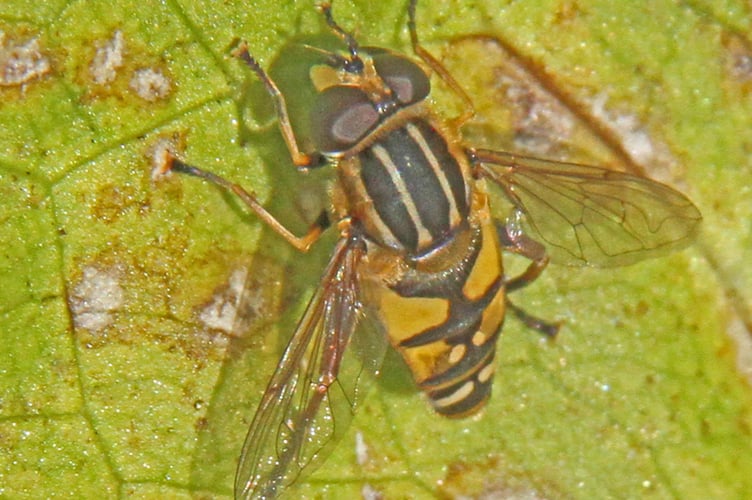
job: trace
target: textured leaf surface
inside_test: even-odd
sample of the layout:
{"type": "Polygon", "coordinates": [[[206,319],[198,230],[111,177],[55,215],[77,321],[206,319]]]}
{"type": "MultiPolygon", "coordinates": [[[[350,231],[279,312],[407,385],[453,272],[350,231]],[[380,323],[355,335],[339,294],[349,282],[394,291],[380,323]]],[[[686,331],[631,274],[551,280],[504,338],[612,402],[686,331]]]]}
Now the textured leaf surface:
{"type": "MultiPolygon", "coordinates": [[[[319,195],[320,174],[301,179],[290,164],[262,89],[228,53],[235,37],[243,37],[266,68],[273,62],[282,87],[291,91],[291,106],[298,106],[299,68],[275,59],[290,40],[321,41],[326,29],[309,2],[92,1],[36,2],[5,0],[0,9],[0,219],[0,495],[11,498],[230,497],[235,462],[256,403],[334,241],[325,238],[310,256],[298,256],[246,214],[237,201],[194,179],[151,180],[150,151],[160,139],[171,139],[182,148],[187,160],[252,187],[271,210],[299,233],[306,228],[319,195]],[[106,46],[115,52],[122,45],[122,65],[104,57],[106,46]],[[6,71],[14,54],[25,59],[12,75],[6,71]]],[[[381,380],[331,459],[300,488],[299,495],[350,498],[370,487],[391,498],[493,494],[558,498],[743,498],[752,488],[751,406],[752,244],[752,72],[751,7],[745,1],[571,2],[426,2],[419,6],[419,29],[428,47],[448,63],[475,101],[479,116],[465,136],[492,146],[519,147],[519,118],[499,103],[500,91],[510,87],[497,71],[500,44],[512,49],[596,139],[569,138],[594,157],[623,168],[638,168],[685,191],[706,218],[696,244],[679,254],[609,271],[550,266],[542,279],[516,296],[516,303],[537,315],[566,322],[558,340],[548,344],[510,317],[501,340],[494,397],[482,416],[465,421],[447,421],[431,413],[396,356],[388,357],[381,380]],[[463,34],[487,34],[482,44],[458,39],[463,34]],[[367,448],[356,460],[356,435],[367,448]]],[[[407,50],[405,2],[338,2],[334,14],[366,44],[407,50]]],[[[458,105],[438,86],[437,109],[451,117],[458,105]]],[[[516,99],[527,115],[538,101],[516,99]]]]}

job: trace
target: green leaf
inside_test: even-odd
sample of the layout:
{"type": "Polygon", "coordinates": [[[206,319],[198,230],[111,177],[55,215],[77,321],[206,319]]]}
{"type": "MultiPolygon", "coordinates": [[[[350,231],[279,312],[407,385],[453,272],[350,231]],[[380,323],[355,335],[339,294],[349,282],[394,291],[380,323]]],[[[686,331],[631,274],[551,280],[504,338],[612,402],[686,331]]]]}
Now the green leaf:
{"type": "MultiPolygon", "coordinates": [[[[158,142],[171,139],[191,162],[252,188],[269,209],[298,234],[306,230],[328,173],[296,174],[274,122],[272,105],[259,84],[228,51],[242,37],[288,93],[293,111],[304,105],[308,95],[298,92],[305,65],[289,41],[333,43],[311,2],[90,1],[38,2],[7,0],[0,5],[0,65],[7,70],[10,51],[24,57],[26,72],[0,72],[0,373],[0,496],[12,498],[231,497],[234,466],[257,401],[333,244],[334,233],[318,243],[311,255],[299,256],[249,215],[238,201],[196,179],[180,177],[151,181],[151,155],[158,142]],[[101,66],[105,46],[115,51],[122,40],[122,65],[101,66]],[[156,83],[138,93],[132,80],[149,69],[156,83]]],[[[752,7],[742,1],[674,2],[496,2],[424,2],[418,6],[419,31],[427,47],[446,63],[474,100],[478,117],[466,127],[465,138],[501,147],[519,146],[521,109],[548,101],[516,99],[517,114],[501,103],[509,82],[499,76],[510,49],[525,71],[534,73],[577,124],[553,154],[580,154],[619,168],[638,168],[687,192],[704,214],[703,231],[688,250],[626,268],[603,270],[550,266],[541,279],[514,297],[515,303],[541,317],[565,322],[558,339],[547,343],[510,315],[500,342],[494,396],[481,416],[455,422],[432,414],[394,353],[387,357],[381,379],[343,441],[322,468],[301,485],[297,496],[351,498],[370,488],[389,498],[532,495],[559,498],[743,498],[752,488],[750,325],[752,321],[752,170],[749,149],[752,138],[752,7]],[[355,460],[356,435],[367,451],[355,460]]],[[[405,1],[336,1],[335,17],[363,43],[409,52],[405,1]]],[[[450,119],[460,103],[437,82],[435,109],[450,119]]]]}

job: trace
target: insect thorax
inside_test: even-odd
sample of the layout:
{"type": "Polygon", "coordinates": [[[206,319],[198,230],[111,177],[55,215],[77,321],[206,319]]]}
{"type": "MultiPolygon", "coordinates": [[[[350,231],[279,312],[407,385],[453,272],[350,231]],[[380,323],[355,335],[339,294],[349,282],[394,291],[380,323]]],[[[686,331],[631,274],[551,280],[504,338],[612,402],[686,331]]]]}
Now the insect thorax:
{"type": "Polygon", "coordinates": [[[453,147],[428,119],[418,116],[402,122],[397,126],[376,131],[366,147],[340,161],[338,167],[340,181],[348,207],[347,211],[370,239],[407,256],[418,257],[444,245],[465,222],[470,211],[470,176],[464,154],[453,147]]]}

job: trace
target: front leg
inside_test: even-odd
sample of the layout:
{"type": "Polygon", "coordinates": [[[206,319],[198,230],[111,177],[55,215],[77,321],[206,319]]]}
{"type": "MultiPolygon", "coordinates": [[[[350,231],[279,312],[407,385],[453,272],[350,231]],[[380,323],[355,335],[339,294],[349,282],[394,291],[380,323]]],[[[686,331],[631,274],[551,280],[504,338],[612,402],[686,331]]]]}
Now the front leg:
{"type": "Polygon", "coordinates": [[[319,153],[303,153],[299,147],[298,142],[291,124],[285,98],[279,89],[276,84],[250,53],[245,42],[241,42],[237,48],[232,52],[234,56],[239,58],[254,72],[261,81],[274,102],[276,114],[279,122],[280,130],[284,139],[293,162],[299,169],[304,170],[321,166],[326,163],[326,158],[319,153]]]}
{"type": "Polygon", "coordinates": [[[160,166],[158,174],[163,175],[170,171],[189,175],[203,179],[238,196],[261,220],[298,250],[302,252],[307,252],[313,243],[317,241],[323,232],[331,224],[328,215],[325,210],[319,215],[305,235],[301,236],[296,235],[280,222],[259,203],[254,194],[237,184],[213,173],[188,164],[168,153],[165,163],[160,166]]]}

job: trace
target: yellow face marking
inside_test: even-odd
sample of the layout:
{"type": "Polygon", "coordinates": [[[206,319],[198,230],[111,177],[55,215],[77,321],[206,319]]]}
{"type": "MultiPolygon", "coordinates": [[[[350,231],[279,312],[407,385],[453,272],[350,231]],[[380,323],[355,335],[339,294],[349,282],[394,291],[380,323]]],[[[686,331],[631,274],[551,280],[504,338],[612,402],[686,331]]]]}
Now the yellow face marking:
{"type": "Polygon", "coordinates": [[[453,393],[445,397],[433,401],[433,405],[440,407],[445,407],[453,405],[460,402],[468,397],[474,390],[475,385],[473,381],[468,381],[453,393]]]}
{"type": "Polygon", "coordinates": [[[309,77],[317,92],[321,92],[324,90],[340,83],[340,79],[337,74],[336,70],[330,66],[326,65],[314,65],[309,71],[309,77]]]}
{"type": "Polygon", "coordinates": [[[387,288],[381,289],[379,309],[383,324],[387,330],[388,334],[393,345],[397,345],[401,342],[428,329],[439,325],[446,321],[449,313],[449,303],[446,299],[436,298],[414,297],[406,298],[387,288]]]}
{"type": "Polygon", "coordinates": [[[487,334],[480,330],[479,330],[474,333],[472,340],[471,340],[474,346],[479,347],[483,345],[488,339],[489,337],[487,334]]]}
{"type": "Polygon", "coordinates": [[[463,294],[470,300],[476,300],[484,295],[493,284],[501,275],[501,259],[494,227],[491,220],[483,221],[481,226],[482,242],[478,256],[462,289],[463,294]]]}
{"type": "Polygon", "coordinates": [[[449,363],[453,365],[457,363],[465,356],[467,349],[464,344],[457,344],[450,351],[448,359],[449,363]]]}
{"type": "Polygon", "coordinates": [[[493,375],[495,371],[495,367],[492,361],[477,373],[477,378],[480,383],[484,383],[488,381],[493,375]]]}

